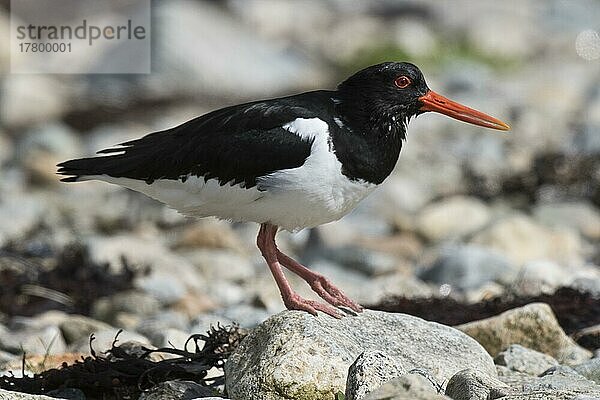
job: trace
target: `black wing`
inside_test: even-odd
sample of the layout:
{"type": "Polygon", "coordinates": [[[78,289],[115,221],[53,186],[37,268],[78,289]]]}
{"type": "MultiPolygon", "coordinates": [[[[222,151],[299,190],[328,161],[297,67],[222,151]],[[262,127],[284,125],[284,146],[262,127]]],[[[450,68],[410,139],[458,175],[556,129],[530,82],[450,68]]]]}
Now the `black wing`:
{"type": "Polygon", "coordinates": [[[281,127],[297,118],[313,118],[318,113],[305,101],[297,101],[311,94],[307,94],[278,99],[254,102],[220,109],[196,118],[174,128],[149,134],[139,139],[123,143],[117,147],[100,151],[104,156],[71,160],[59,164],[58,174],[69,176],[61,181],[73,182],[86,175],[105,175],[143,180],[150,184],[157,179],[185,180],[188,174],[209,179],[217,179],[220,184],[241,184],[248,188],[256,185],[256,178],[278,170],[299,167],[310,154],[312,142],[303,140],[297,135],[287,131],[281,127]]]}

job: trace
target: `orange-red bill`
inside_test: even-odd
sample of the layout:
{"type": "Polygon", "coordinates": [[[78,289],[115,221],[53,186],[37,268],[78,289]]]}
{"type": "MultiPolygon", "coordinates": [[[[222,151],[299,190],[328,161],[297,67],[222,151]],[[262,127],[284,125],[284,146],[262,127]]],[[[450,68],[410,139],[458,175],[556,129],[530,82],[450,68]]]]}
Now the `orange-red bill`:
{"type": "Polygon", "coordinates": [[[479,111],[475,110],[453,101],[430,90],[425,95],[419,98],[423,106],[419,109],[422,111],[434,111],[471,124],[504,131],[510,130],[510,126],[500,120],[479,111]]]}

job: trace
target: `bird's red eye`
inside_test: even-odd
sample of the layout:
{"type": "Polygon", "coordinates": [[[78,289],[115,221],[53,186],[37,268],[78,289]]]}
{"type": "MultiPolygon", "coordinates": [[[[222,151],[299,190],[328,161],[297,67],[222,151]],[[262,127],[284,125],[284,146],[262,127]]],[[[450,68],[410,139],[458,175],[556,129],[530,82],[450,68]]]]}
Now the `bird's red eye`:
{"type": "Polygon", "coordinates": [[[403,89],[407,87],[412,83],[411,79],[404,75],[397,78],[396,78],[394,82],[397,87],[403,89]]]}

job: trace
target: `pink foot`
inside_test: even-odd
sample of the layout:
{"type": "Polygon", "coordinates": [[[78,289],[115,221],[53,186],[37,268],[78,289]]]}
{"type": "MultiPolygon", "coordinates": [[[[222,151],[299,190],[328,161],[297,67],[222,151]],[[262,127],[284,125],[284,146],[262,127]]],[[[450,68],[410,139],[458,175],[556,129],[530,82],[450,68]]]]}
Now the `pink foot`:
{"type": "Polygon", "coordinates": [[[348,297],[328,279],[324,276],[309,269],[285,254],[278,250],[277,251],[277,257],[282,265],[298,275],[308,283],[312,289],[316,293],[324,300],[330,304],[337,307],[341,306],[346,307],[358,313],[363,311],[363,308],[348,297]]]}
{"type": "Polygon", "coordinates": [[[304,298],[295,293],[293,293],[288,296],[284,296],[283,299],[285,305],[288,310],[299,310],[308,312],[313,315],[317,317],[317,311],[320,311],[335,318],[340,319],[343,315],[337,311],[334,307],[315,301],[304,298]]]}
{"type": "Polygon", "coordinates": [[[278,227],[265,222],[260,228],[257,240],[257,245],[269,267],[279,288],[282,298],[287,309],[305,311],[315,316],[320,311],[335,318],[340,318],[344,316],[334,306],[343,306],[358,312],[362,311],[362,307],[348,298],[325,277],[308,269],[278,250],[275,241],[275,237],[278,227]],[[281,268],[281,264],[305,280],[318,295],[331,305],[303,298],[293,291],[281,268]]]}
{"type": "Polygon", "coordinates": [[[319,275],[312,279],[307,281],[312,289],[322,298],[330,304],[338,307],[341,306],[346,307],[358,313],[363,311],[363,307],[358,304],[345,295],[341,290],[334,285],[326,277],[319,275]]]}

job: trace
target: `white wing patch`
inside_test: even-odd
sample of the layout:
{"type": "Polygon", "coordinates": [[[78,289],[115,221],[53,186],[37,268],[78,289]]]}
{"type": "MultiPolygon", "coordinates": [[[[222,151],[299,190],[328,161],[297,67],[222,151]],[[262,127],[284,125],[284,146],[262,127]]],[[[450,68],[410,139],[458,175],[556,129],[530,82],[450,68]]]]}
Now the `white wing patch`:
{"type": "Polygon", "coordinates": [[[283,126],[283,129],[287,130],[292,133],[295,133],[303,139],[314,139],[318,138],[322,140],[327,139],[328,135],[328,127],[327,123],[318,118],[298,118],[293,121],[283,126]]]}
{"type": "Polygon", "coordinates": [[[375,189],[376,185],[360,180],[354,182],[341,173],[342,166],[329,145],[329,131],[327,123],[317,118],[307,119],[299,118],[284,126],[285,129],[302,137],[313,139],[311,153],[302,166],[295,168],[278,171],[258,179],[259,188],[263,188],[277,197],[288,210],[282,210],[282,219],[292,208],[296,210],[294,214],[287,217],[297,219],[291,224],[303,227],[310,227],[337,220],[353,209],[363,199],[375,189]]]}

